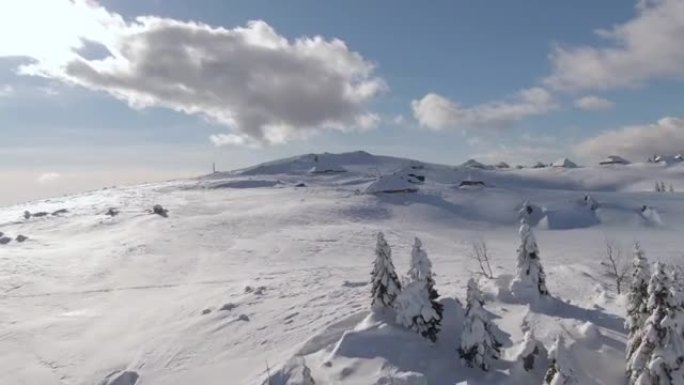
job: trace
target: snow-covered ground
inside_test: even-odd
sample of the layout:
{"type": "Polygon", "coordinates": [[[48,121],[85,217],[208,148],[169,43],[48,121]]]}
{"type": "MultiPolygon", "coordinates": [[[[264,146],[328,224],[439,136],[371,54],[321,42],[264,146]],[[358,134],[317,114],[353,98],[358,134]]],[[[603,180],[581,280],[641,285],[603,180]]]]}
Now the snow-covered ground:
{"type": "Polygon", "coordinates": [[[102,190],[0,208],[0,231],[13,238],[22,233],[30,239],[0,246],[0,384],[138,385],[263,384],[270,373],[272,385],[299,384],[302,364],[306,363],[318,384],[415,384],[450,385],[467,380],[469,384],[539,384],[543,372],[525,373],[514,360],[528,329],[548,348],[561,333],[583,384],[622,384],[624,373],[624,298],[616,295],[611,279],[605,277],[600,266],[607,238],[622,244],[628,260],[632,242],[638,240],[651,260],[681,263],[684,250],[684,193],[652,193],[657,180],[684,192],[684,165],[633,164],[624,166],[486,170],[449,167],[361,153],[305,155],[230,173],[219,173],[197,179],[102,190]],[[437,287],[445,307],[442,333],[435,345],[416,334],[369,315],[370,295],[369,277],[377,232],[382,230],[393,249],[394,265],[405,275],[415,235],[420,237],[433,265],[437,287]],[[466,282],[478,269],[470,257],[472,241],[486,240],[496,279],[480,281],[493,321],[501,331],[503,354],[490,373],[465,367],[457,358],[466,282]],[[552,299],[533,307],[510,299],[505,292],[514,270],[518,243],[518,211],[525,200],[535,207],[534,227],[552,299]],[[367,194],[365,189],[380,176],[392,174],[402,178],[411,173],[427,177],[417,193],[367,194]],[[23,219],[23,212],[51,212],[67,208],[68,213],[23,219]],[[168,219],[148,213],[156,203],[170,210],[168,219]],[[486,187],[458,188],[461,181],[483,181],[486,187]],[[585,202],[586,193],[600,207],[592,211],[585,202]],[[121,210],[117,217],[104,215],[110,206],[121,210]],[[335,169],[325,173],[315,160],[335,169]]]}

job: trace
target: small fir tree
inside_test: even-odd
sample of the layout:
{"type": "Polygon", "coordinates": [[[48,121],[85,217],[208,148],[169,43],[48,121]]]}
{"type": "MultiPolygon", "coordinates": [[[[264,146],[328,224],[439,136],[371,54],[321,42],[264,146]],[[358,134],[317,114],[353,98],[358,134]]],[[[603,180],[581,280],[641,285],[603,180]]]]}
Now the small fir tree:
{"type": "Polygon", "coordinates": [[[435,342],[440,329],[443,309],[442,305],[436,301],[439,295],[434,287],[433,275],[431,270],[432,265],[425,251],[422,247],[422,242],[416,236],[411,255],[411,264],[408,274],[408,281],[396,302],[397,318],[398,323],[410,329],[435,342]]]}
{"type": "Polygon", "coordinates": [[[401,290],[401,286],[392,261],[391,254],[391,249],[385,238],[383,233],[379,232],[377,236],[377,242],[375,251],[376,257],[371,275],[372,293],[372,300],[371,305],[374,311],[387,308],[393,308],[395,299],[399,294],[401,290]]]}
{"type": "Polygon", "coordinates": [[[468,282],[466,304],[466,317],[464,327],[461,336],[461,344],[459,350],[459,355],[466,365],[470,367],[477,367],[485,371],[489,370],[491,366],[491,361],[499,358],[501,344],[496,339],[493,333],[494,326],[491,322],[483,307],[484,301],[482,294],[475,280],[471,278],[468,282]]]}
{"type": "Polygon", "coordinates": [[[672,284],[663,264],[656,262],[648,287],[648,299],[647,306],[650,314],[643,328],[641,342],[634,352],[628,364],[628,370],[630,374],[629,383],[641,385],[684,385],[684,356],[682,336],[683,313],[678,295],[672,288],[672,284]]]}
{"type": "Polygon", "coordinates": [[[536,297],[550,295],[546,286],[545,275],[540,259],[538,246],[533,233],[529,225],[523,221],[520,227],[519,232],[521,239],[521,244],[518,250],[518,256],[516,268],[516,276],[512,283],[512,288],[514,292],[525,295],[529,293],[536,297]]]}
{"type": "Polygon", "coordinates": [[[433,307],[438,314],[441,321],[443,309],[442,304],[438,303],[439,294],[435,287],[434,275],[432,272],[432,264],[428,257],[427,253],[423,248],[421,240],[416,236],[411,254],[411,266],[408,272],[408,276],[412,281],[416,281],[420,280],[425,281],[428,292],[433,307]]]}
{"type": "MultiPolygon", "coordinates": [[[[625,326],[628,332],[627,351],[626,350],[627,363],[631,360],[632,355],[641,343],[641,331],[649,314],[647,307],[648,297],[648,286],[651,274],[647,259],[639,244],[635,242],[634,251],[633,268],[629,290],[627,296],[626,313],[627,311],[625,326]]],[[[631,369],[628,364],[627,371],[627,376],[631,379],[631,369]]]]}

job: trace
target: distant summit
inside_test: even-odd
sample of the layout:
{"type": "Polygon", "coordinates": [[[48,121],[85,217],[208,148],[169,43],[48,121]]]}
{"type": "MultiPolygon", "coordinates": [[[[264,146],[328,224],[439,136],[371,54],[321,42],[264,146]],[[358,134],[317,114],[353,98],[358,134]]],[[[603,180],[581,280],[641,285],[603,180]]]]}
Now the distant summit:
{"type": "Polygon", "coordinates": [[[599,162],[599,165],[625,165],[630,164],[630,161],[620,156],[616,155],[610,155],[605,159],[599,162]]]}
{"type": "Polygon", "coordinates": [[[552,167],[563,168],[576,168],[579,166],[568,158],[561,158],[552,163],[552,167]]]}
{"type": "Polygon", "coordinates": [[[474,159],[470,159],[465,162],[458,167],[465,168],[483,169],[488,170],[494,169],[494,167],[490,165],[486,165],[474,159]]]}

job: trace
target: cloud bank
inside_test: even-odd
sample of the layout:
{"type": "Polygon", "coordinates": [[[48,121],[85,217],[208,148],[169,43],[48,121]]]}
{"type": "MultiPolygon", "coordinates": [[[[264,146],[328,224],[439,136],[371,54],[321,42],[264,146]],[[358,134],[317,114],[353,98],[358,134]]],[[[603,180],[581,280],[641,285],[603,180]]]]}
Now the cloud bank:
{"type": "Polygon", "coordinates": [[[638,12],[636,17],[625,23],[617,25],[607,30],[599,30],[595,32],[609,43],[602,47],[583,46],[573,47],[556,47],[550,56],[553,68],[552,74],[545,79],[545,84],[555,89],[564,90],[605,90],[617,88],[638,86],[650,80],[665,79],[684,79],[684,0],[641,0],[637,8],[638,12]]]}
{"type": "MultiPolygon", "coordinates": [[[[86,1],[51,0],[55,13],[63,18],[56,30],[64,24],[71,24],[65,30],[43,44],[40,39],[28,40],[26,46],[17,43],[0,50],[0,56],[25,56],[34,59],[32,63],[21,68],[22,73],[56,79],[90,89],[104,91],[136,108],[162,107],[188,114],[197,115],[230,128],[230,136],[230,140],[213,140],[219,144],[260,143],[283,143],[289,140],[304,137],[322,129],[367,129],[377,123],[377,117],[368,110],[368,103],[386,88],[385,81],[374,75],[375,66],[338,39],[327,40],[319,36],[288,40],[263,21],[253,21],[244,26],[230,29],[157,17],[140,17],[130,22],[92,2],[86,1]],[[84,53],[85,41],[108,53],[105,58],[89,59],[84,53]]],[[[51,30],[50,26],[39,25],[40,19],[32,15],[23,20],[39,30],[51,30]]],[[[15,21],[11,26],[0,27],[0,35],[9,32],[16,35],[18,29],[32,26],[17,26],[15,21]]],[[[22,13],[9,7],[10,20],[22,13]]],[[[43,23],[56,24],[46,17],[43,23]]]]}
{"type": "Polygon", "coordinates": [[[557,107],[551,94],[543,88],[536,87],[523,90],[508,100],[491,102],[469,107],[465,107],[442,96],[434,93],[429,93],[421,99],[412,101],[412,107],[414,116],[421,126],[432,130],[461,129],[489,127],[506,127],[527,117],[544,114],[557,107]]]}
{"type": "Polygon", "coordinates": [[[652,124],[631,126],[607,132],[580,143],[575,149],[578,154],[595,159],[614,154],[628,157],[636,161],[643,161],[655,154],[673,154],[684,153],[684,118],[674,117],[665,117],[652,124]]]}

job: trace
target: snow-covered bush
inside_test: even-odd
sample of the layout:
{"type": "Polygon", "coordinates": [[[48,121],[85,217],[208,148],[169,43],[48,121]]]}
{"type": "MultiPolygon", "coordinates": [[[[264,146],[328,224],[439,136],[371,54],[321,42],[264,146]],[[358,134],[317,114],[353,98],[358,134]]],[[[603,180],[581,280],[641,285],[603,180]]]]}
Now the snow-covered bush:
{"type": "Polygon", "coordinates": [[[401,286],[392,261],[391,254],[391,249],[385,238],[383,232],[377,233],[377,241],[375,250],[376,258],[373,265],[373,270],[371,274],[372,294],[372,300],[371,305],[374,310],[394,307],[394,302],[401,290],[401,286]]]}
{"type": "Polygon", "coordinates": [[[535,365],[541,360],[545,360],[546,358],[547,352],[542,343],[534,338],[533,333],[529,331],[525,333],[523,341],[516,355],[516,361],[519,362],[523,369],[529,372],[535,369],[535,365]]]}
{"type": "Polygon", "coordinates": [[[544,379],[544,384],[553,385],[577,385],[578,382],[575,376],[574,371],[570,364],[564,344],[564,340],[560,334],[551,349],[549,349],[549,358],[551,362],[544,379]]]}
{"type": "Polygon", "coordinates": [[[629,383],[640,385],[684,385],[684,357],[682,331],[682,325],[684,325],[684,315],[677,294],[672,288],[672,284],[663,264],[656,262],[648,287],[648,297],[647,308],[650,314],[642,330],[640,343],[633,353],[628,363],[629,383]]]}
{"type": "Polygon", "coordinates": [[[475,280],[471,278],[468,282],[466,301],[466,317],[463,330],[461,336],[461,345],[459,349],[460,356],[467,366],[473,367],[477,367],[485,371],[489,371],[491,361],[499,358],[501,345],[496,339],[493,333],[493,326],[486,313],[483,308],[484,300],[481,292],[475,280]]]}
{"type": "Polygon", "coordinates": [[[594,198],[587,194],[588,195],[585,195],[583,200],[583,204],[590,209],[590,210],[595,211],[600,207],[600,204],[594,198]]]}
{"type": "Polygon", "coordinates": [[[519,232],[521,239],[521,244],[518,250],[518,255],[516,267],[516,275],[511,284],[511,289],[518,297],[529,297],[536,298],[549,295],[545,280],[545,274],[540,261],[539,250],[533,233],[529,225],[524,220],[520,227],[519,232]]]}

